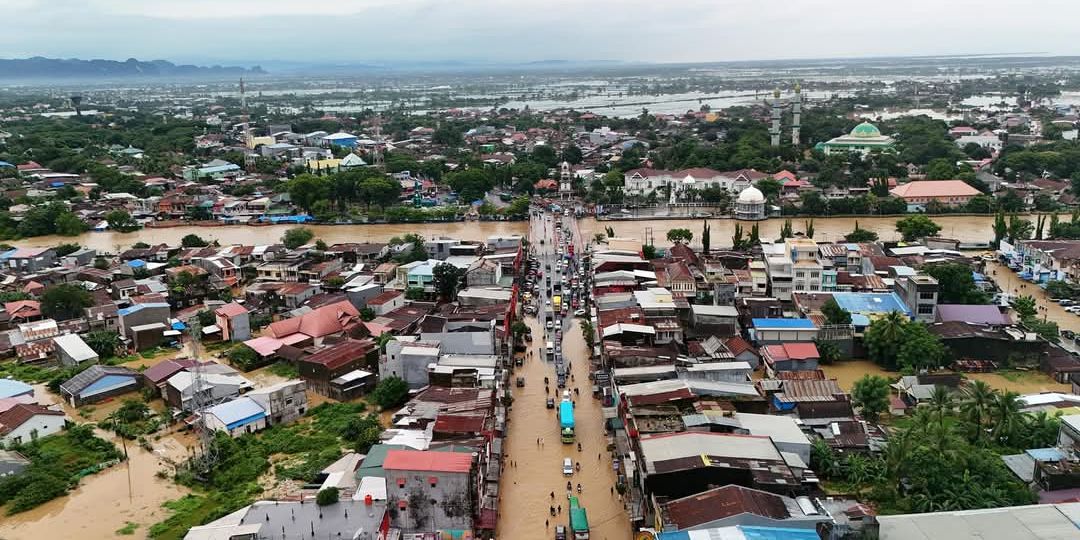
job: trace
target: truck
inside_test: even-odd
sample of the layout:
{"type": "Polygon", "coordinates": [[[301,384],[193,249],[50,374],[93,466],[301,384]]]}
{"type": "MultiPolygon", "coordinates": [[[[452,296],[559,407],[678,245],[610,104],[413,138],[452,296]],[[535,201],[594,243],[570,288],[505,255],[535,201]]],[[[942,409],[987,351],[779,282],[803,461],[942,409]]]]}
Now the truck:
{"type": "Polygon", "coordinates": [[[573,540],[587,540],[590,538],[588,521],[586,510],[581,506],[578,497],[571,496],[569,506],[569,527],[573,540]]]}
{"type": "Polygon", "coordinates": [[[555,313],[560,311],[561,303],[561,296],[559,295],[554,295],[552,299],[552,302],[555,313]]]}
{"type": "Polygon", "coordinates": [[[560,428],[562,444],[572,444],[575,440],[575,427],[573,405],[571,401],[568,397],[564,397],[560,403],[558,419],[560,428]]]}

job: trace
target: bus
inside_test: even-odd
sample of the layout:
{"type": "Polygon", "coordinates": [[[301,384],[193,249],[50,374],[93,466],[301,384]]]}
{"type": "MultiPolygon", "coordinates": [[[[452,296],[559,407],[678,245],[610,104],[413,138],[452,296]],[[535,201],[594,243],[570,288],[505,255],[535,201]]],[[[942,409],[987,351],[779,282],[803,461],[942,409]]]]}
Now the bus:
{"type": "Polygon", "coordinates": [[[589,540],[589,525],[586,511],[580,504],[579,500],[576,496],[571,496],[569,506],[569,527],[574,540],[589,540]]]}
{"type": "Polygon", "coordinates": [[[558,416],[562,443],[571,444],[575,441],[575,426],[573,410],[573,405],[571,401],[568,397],[564,397],[560,403],[559,414],[558,416]]]}

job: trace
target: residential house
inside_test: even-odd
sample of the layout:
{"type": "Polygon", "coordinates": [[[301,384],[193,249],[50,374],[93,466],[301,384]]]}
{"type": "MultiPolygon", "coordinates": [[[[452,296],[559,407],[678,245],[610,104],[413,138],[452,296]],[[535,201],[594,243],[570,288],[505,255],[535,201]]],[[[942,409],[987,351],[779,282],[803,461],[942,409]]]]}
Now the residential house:
{"type": "MultiPolygon", "coordinates": [[[[297,362],[301,378],[307,383],[307,388],[318,394],[341,399],[335,396],[340,391],[332,388],[333,380],[359,370],[368,365],[369,359],[377,350],[376,344],[370,339],[361,340],[347,339],[333,345],[327,346],[308,356],[300,358],[297,362]]],[[[338,386],[342,383],[349,381],[341,381],[338,386]]]]}
{"type": "Polygon", "coordinates": [[[37,404],[17,404],[0,413],[0,447],[23,444],[57,433],[64,427],[67,421],[67,417],[62,411],[50,409],[37,404]]]}
{"type": "Polygon", "coordinates": [[[31,273],[41,271],[56,265],[58,261],[55,250],[51,248],[29,247],[23,247],[19,248],[15,248],[0,254],[0,259],[3,267],[11,271],[22,273],[31,273]]]}
{"type": "Polygon", "coordinates": [[[216,325],[221,331],[221,335],[223,340],[235,342],[241,341],[245,341],[251,338],[250,322],[250,318],[248,310],[236,302],[231,302],[215,310],[216,325]]]}
{"type": "Polygon", "coordinates": [[[28,322],[40,320],[43,316],[41,312],[40,302],[33,300],[21,300],[3,303],[4,311],[8,316],[9,324],[16,325],[28,322]]]}
{"type": "Polygon", "coordinates": [[[654,510],[663,532],[684,531],[702,531],[719,527],[727,527],[739,525],[758,527],[771,526],[787,529],[815,530],[819,524],[831,522],[829,517],[816,510],[812,505],[805,508],[792,498],[736,485],[726,485],[674,500],[653,499],[654,510]]]}
{"type": "Polygon", "coordinates": [[[137,304],[117,310],[119,334],[132,343],[135,350],[140,351],[157,346],[163,340],[164,332],[170,329],[169,320],[172,310],[167,302],[137,304]]]}
{"type": "Polygon", "coordinates": [[[917,321],[929,323],[936,321],[936,315],[939,290],[939,285],[937,280],[931,276],[923,274],[918,274],[906,277],[899,277],[894,280],[894,290],[904,303],[913,310],[917,321]]]}
{"type": "Polygon", "coordinates": [[[388,342],[385,349],[385,355],[380,358],[379,369],[379,378],[383,379],[393,376],[403,379],[408,385],[410,389],[418,389],[428,385],[429,381],[428,366],[437,363],[440,355],[439,341],[418,341],[414,338],[408,339],[399,338],[388,342]]]}
{"type": "Polygon", "coordinates": [[[929,203],[935,202],[947,207],[954,207],[966,205],[974,197],[981,192],[961,180],[924,180],[908,182],[889,191],[891,195],[902,199],[907,203],[909,211],[924,211],[929,203]]]}
{"type": "Polygon", "coordinates": [[[74,407],[97,402],[138,389],[140,385],[140,377],[139,373],[126,367],[93,365],[60,385],[60,393],[63,398],[74,407]]]}
{"type": "Polygon", "coordinates": [[[231,367],[216,363],[200,364],[198,374],[193,373],[190,368],[176,373],[167,379],[164,389],[163,399],[170,407],[182,411],[193,412],[196,405],[207,406],[227,401],[253,389],[254,385],[239,372],[231,367]],[[199,402],[194,402],[197,390],[199,394],[199,402]]]}
{"type": "Polygon", "coordinates": [[[811,342],[807,343],[784,343],[765,345],[762,349],[762,356],[770,376],[779,371],[808,371],[817,370],[820,356],[815,344],[811,342]]]}
{"type": "Polygon", "coordinates": [[[767,344],[791,342],[812,342],[817,339],[819,331],[812,321],[807,319],[759,318],[753,318],[752,323],[752,330],[750,334],[753,340],[760,344],[767,344]]]}
{"type": "Polygon", "coordinates": [[[465,277],[467,286],[470,287],[495,286],[499,284],[502,278],[502,266],[495,261],[488,259],[479,259],[471,264],[466,271],[465,277]]]}
{"type": "Polygon", "coordinates": [[[96,363],[100,360],[98,355],[78,334],[70,333],[58,336],[53,339],[56,349],[58,359],[63,366],[68,367],[76,367],[96,363]]]}
{"type": "Polygon", "coordinates": [[[400,529],[406,534],[444,530],[473,530],[473,513],[477,481],[473,453],[405,450],[390,450],[382,464],[386,479],[386,491],[388,504],[396,506],[397,511],[391,515],[391,525],[400,529]],[[424,518],[413,517],[414,513],[424,518]]]}
{"type": "Polygon", "coordinates": [[[383,316],[395,310],[405,306],[405,296],[403,292],[398,290],[387,290],[367,301],[367,308],[371,309],[377,316],[383,316]]]}

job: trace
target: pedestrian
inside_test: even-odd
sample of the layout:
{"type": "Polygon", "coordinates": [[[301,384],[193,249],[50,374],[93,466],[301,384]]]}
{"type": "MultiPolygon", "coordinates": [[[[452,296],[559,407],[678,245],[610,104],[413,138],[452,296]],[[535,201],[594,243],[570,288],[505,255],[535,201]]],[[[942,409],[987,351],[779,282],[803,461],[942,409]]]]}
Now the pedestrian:
{"type": "Polygon", "coordinates": [[[602,453],[598,453],[598,461],[601,460],[602,453]]]}
{"type": "Polygon", "coordinates": [[[610,489],[612,496],[614,493],[614,488],[613,485],[610,489]]]}
{"type": "Polygon", "coordinates": [[[549,520],[547,518],[545,521],[545,526],[546,528],[550,528],[549,520]]]}
{"type": "Polygon", "coordinates": [[[561,514],[562,512],[561,508],[561,506],[560,504],[557,508],[558,514],[562,515],[561,514]]]}

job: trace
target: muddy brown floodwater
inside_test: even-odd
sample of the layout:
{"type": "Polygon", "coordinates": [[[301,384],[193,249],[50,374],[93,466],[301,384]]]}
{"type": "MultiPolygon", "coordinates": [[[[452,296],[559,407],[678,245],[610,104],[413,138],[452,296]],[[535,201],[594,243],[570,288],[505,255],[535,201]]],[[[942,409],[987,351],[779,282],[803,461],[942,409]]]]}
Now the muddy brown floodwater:
{"type": "MultiPolygon", "coordinates": [[[[545,394],[543,380],[545,376],[555,381],[554,365],[544,360],[543,339],[534,339],[533,355],[514,374],[526,377],[526,387],[515,388],[506,451],[517,466],[506,466],[502,480],[498,538],[531,539],[549,539],[553,537],[555,524],[568,525],[566,481],[582,485],[581,503],[588,513],[592,538],[614,540],[631,538],[629,519],[617,495],[612,492],[616,479],[607,445],[600,403],[590,395],[587,349],[576,319],[565,334],[563,352],[574,375],[574,382],[568,382],[568,388],[578,387],[583,390],[576,400],[575,414],[576,436],[583,446],[579,453],[575,444],[561,444],[555,409],[546,409],[545,399],[556,394],[545,394]],[[570,477],[562,476],[562,461],[568,457],[581,464],[581,471],[570,477]],[[551,518],[548,507],[562,505],[563,513],[551,518]],[[545,520],[550,520],[550,528],[545,529],[545,520]],[[537,438],[543,438],[543,446],[537,444],[537,438]],[[556,495],[553,503],[550,495],[553,491],[556,495]]],[[[543,329],[534,317],[527,320],[534,336],[543,336],[543,329]]]]}
{"type": "MultiPolygon", "coordinates": [[[[290,225],[258,226],[235,225],[218,227],[183,226],[168,228],[144,229],[132,233],[90,232],[75,237],[43,236],[8,242],[20,246],[53,246],[63,243],[76,242],[84,246],[107,252],[117,252],[137,242],[178,244],[186,234],[195,234],[210,240],[217,240],[224,245],[233,244],[259,245],[277,242],[290,225]]],[[[430,237],[445,236],[467,240],[485,240],[488,236],[502,234],[527,234],[528,222],[451,222],[447,223],[349,225],[308,225],[315,235],[330,244],[338,242],[384,242],[393,237],[415,232],[430,237]]],[[[667,245],[666,232],[673,228],[689,228],[695,235],[695,242],[700,242],[702,219],[689,219],[626,221],[597,221],[592,218],[578,220],[582,235],[587,239],[611,226],[618,236],[642,239],[646,229],[650,227],[657,246],[667,245]]],[[[876,232],[882,240],[899,239],[895,229],[896,217],[818,217],[813,220],[818,241],[837,241],[853,230],[856,220],[861,228],[876,232]]],[[[941,235],[967,242],[985,242],[991,240],[993,216],[931,216],[942,228],[941,235]]],[[[709,219],[714,246],[729,245],[736,221],[729,219],[709,219]]],[[[759,222],[761,237],[766,240],[778,238],[784,219],[773,218],[759,222]]],[[[795,231],[804,231],[806,218],[792,218],[795,231]]],[[[741,222],[747,235],[752,223],[741,222]]]]}

